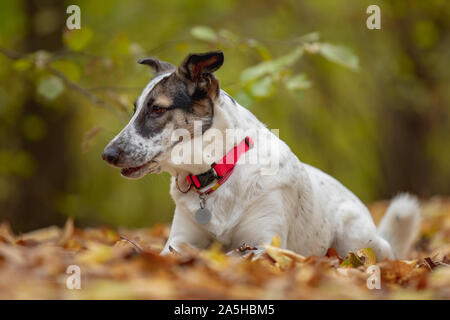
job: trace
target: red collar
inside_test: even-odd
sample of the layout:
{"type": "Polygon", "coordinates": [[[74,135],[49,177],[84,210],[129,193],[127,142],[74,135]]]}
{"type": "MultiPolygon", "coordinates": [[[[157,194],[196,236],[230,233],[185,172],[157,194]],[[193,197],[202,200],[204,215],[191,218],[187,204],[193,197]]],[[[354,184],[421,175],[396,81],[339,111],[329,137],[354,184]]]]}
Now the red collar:
{"type": "Polygon", "coordinates": [[[247,136],[236,146],[227,153],[221,160],[216,163],[213,163],[208,171],[197,175],[193,175],[189,174],[186,179],[189,183],[189,189],[186,191],[179,191],[186,193],[193,187],[196,192],[200,194],[205,194],[207,195],[212,193],[230,177],[240,157],[253,147],[254,143],[252,139],[247,136]],[[209,189],[203,192],[199,191],[199,189],[203,188],[210,184],[210,183],[217,178],[217,183],[209,189]]]}

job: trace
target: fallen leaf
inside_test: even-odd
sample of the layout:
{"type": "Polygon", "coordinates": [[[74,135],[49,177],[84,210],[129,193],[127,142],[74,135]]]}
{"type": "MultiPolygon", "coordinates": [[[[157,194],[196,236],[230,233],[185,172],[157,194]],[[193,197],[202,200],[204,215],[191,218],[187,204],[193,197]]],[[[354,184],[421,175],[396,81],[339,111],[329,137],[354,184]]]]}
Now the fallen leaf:
{"type": "Polygon", "coordinates": [[[376,260],[375,255],[372,248],[365,248],[357,251],[357,255],[360,261],[362,261],[365,267],[376,264],[376,260]]]}
{"type": "Polygon", "coordinates": [[[100,243],[90,242],[87,245],[87,249],[79,254],[77,258],[78,261],[83,264],[102,264],[106,262],[114,257],[114,251],[112,246],[105,245],[100,243]]]}
{"type": "Polygon", "coordinates": [[[67,220],[61,235],[58,241],[58,245],[63,246],[67,244],[72,237],[74,233],[74,223],[72,218],[71,217],[68,219],[67,220]]]}
{"type": "Polygon", "coordinates": [[[346,257],[346,259],[342,262],[340,266],[342,267],[351,268],[356,268],[363,265],[364,264],[356,254],[352,252],[350,252],[346,257]]]}
{"type": "Polygon", "coordinates": [[[290,268],[295,265],[295,263],[299,262],[303,262],[306,258],[289,250],[278,248],[280,247],[269,245],[264,245],[265,250],[269,257],[273,259],[278,267],[284,270],[285,269],[290,268]]]}
{"type": "Polygon", "coordinates": [[[281,243],[280,239],[278,235],[275,235],[272,239],[270,245],[270,246],[275,247],[281,248],[279,247],[281,247],[281,243]]]}

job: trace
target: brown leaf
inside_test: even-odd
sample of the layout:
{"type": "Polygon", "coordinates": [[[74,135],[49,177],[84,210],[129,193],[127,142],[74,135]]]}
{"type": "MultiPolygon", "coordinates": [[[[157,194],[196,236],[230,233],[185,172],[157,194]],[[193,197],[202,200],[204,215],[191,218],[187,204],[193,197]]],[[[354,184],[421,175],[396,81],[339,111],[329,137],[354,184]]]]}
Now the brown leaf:
{"type": "Polygon", "coordinates": [[[2,222],[0,225],[0,237],[2,241],[3,242],[10,243],[14,243],[16,240],[14,235],[11,230],[9,223],[5,222],[2,222]]]}
{"type": "Polygon", "coordinates": [[[337,251],[333,248],[329,248],[327,251],[326,256],[327,257],[331,258],[334,257],[338,259],[340,265],[343,261],[343,260],[339,255],[337,251]]]}
{"type": "Polygon", "coordinates": [[[381,270],[381,274],[382,282],[390,283],[405,284],[409,279],[410,273],[414,270],[416,263],[415,261],[411,262],[398,260],[391,260],[389,261],[384,261],[379,264],[381,270]]]}
{"type": "Polygon", "coordinates": [[[69,241],[72,237],[74,233],[74,225],[73,218],[71,217],[69,217],[66,222],[64,228],[60,237],[58,241],[58,245],[63,246],[65,246],[69,241]]]}

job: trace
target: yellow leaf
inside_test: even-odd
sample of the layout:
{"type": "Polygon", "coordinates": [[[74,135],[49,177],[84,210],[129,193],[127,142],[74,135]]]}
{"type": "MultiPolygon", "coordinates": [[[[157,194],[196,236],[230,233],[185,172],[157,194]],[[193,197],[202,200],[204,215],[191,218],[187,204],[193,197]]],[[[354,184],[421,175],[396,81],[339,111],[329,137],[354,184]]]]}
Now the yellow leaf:
{"type": "Polygon", "coordinates": [[[376,259],[373,251],[372,248],[365,248],[357,251],[357,255],[359,258],[359,259],[366,267],[371,265],[375,265],[376,263],[376,259]]]}
{"type": "Polygon", "coordinates": [[[220,243],[216,242],[214,242],[210,247],[208,250],[203,253],[203,257],[209,262],[210,266],[216,269],[222,269],[228,265],[228,258],[222,251],[222,247],[220,243]]]}
{"type": "Polygon", "coordinates": [[[281,243],[280,239],[278,235],[276,235],[272,238],[270,246],[276,247],[280,248],[281,247],[281,243]]]}
{"type": "Polygon", "coordinates": [[[283,249],[270,245],[264,245],[266,252],[272,259],[276,261],[277,266],[283,269],[289,268],[292,264],[293,262],[297,263],[298,262],[303,262],[306,258],[289,250],[283,249]]]}
{"type": "Polygon", "coordinates": [[[88,243],[88,249],[79,254],[78,259],[81,263],[90,264],[100,264],[104,263],[112,258],[113,258],[114,254],[113,247],[93,242],[88,243]]]}
{"type": "Polygon", "coordinates": [[[111,299],[115,300],[132,299],[137,299],[137,294],[133,288],[133,286],[126,282],[121,282],[113,280],[107,279],[106,280],[100,279],[102,280],[97,280],[91,284],[86,289],[82,290],[72,290],[75,291],[81,291],[81,298],[94,300],[95,299],[111,299]]]}

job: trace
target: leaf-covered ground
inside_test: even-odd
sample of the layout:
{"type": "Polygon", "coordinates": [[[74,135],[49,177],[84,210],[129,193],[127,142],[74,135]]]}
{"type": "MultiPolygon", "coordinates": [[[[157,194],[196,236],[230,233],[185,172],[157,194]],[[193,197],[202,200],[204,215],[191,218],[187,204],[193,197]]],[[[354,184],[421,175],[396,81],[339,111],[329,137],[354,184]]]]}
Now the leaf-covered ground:
{"type": "MultiPolygon", "coordinates": [[[[399,261],[373,261],[370,249],[362,250],[342,259],[330,249],[327,257],[304,257],[290,251],[279,249],[276,238],[267,247],[267,253],[256,259],[252,259],[251,248],[242,247],[241,256],[225,255],[217,244],[207,250],[185,249],[184,253],[163,257],[158,254],[167,239],[169,227],[161,225],[146,229],[126,230],[114,230],[107,228],[96,228],[76,229],[70,219],[64,228],[51,227],[20,235],[13,235],[6,222],[0,226],[0,299],[450,299],[450,199],[435,198],[423,204],[423,219],[421,231],[409,260],[399,261]],[[369,290],[365,284],[369,275],[365,270],[374,263],[381,268],[381,289],[369,290]],[[66,272],[69,265],[78,265],[81,271],[81,290],[67,290],[66,283],[69,276],[66,272]]],[[[387,202],[379,202],[370,206],[375,221],[379,221],[386,207],[387,202]]]]}

